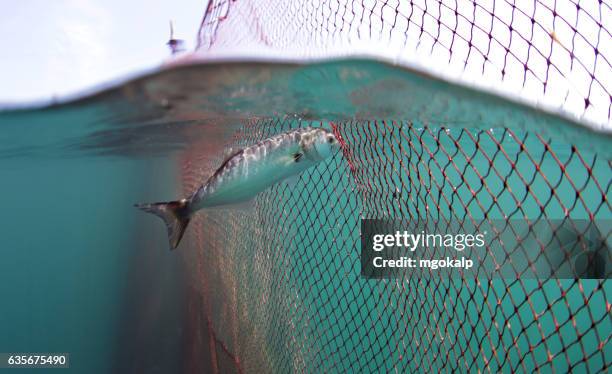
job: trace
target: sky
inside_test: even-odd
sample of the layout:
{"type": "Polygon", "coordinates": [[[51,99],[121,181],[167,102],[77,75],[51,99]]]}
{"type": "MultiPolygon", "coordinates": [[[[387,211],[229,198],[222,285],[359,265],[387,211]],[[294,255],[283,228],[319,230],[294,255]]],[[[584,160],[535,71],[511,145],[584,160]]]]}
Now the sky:
{"type": "Polygon", "coordinates": [[[159,66],[170,54],[166,43],[169,38],[169,20],[174,22],[174,37],[185,40],[186,49],[194,49],[197,33],[207,2],[206,0],[182,0],[179,8],[173,0],[21,0],[7,2],[0,13],[0,98],[0,103],[17,104],[40,101],[45,101],[91,89],[97,85],[159,66]]]}

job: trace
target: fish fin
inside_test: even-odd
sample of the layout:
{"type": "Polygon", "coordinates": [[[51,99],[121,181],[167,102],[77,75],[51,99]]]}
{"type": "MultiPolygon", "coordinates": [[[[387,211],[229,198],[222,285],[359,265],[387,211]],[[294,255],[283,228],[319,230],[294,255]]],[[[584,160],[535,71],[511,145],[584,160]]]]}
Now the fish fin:
{"type": "Polygon", "coordinates": [[[146,212],[151,213],[163,219],[163,220],[167,227],[168,237],[171,249],[175,249],[179,244],[190,221],[191,215],[188,206],[188,201],[184,198],[183,200],[167,202],[163,202],[147,204],[135,204],[134,206],[146,212]]]}
{"type": "Polygon", "coordinates": [[[299,151],[293,153],[291,153],[287,155],[282,158],[282,162],[284,166],[290,166],[298,162],[300,162],[304,160],[304,153],[299,151]]]}
{"type": "Polygon", "coordinates": [[[304,154],[303,152],[297,152],[291,157],[293,157],[293,161],[297,163],[303,160],[304,154]]]}

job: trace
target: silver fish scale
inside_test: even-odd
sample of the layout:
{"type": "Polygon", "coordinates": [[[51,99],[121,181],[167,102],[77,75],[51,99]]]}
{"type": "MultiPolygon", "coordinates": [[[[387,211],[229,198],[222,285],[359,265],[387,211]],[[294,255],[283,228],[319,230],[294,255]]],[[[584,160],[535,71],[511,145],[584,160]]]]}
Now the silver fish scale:
{"type": "Polygon", "coordinates": [[[270,154],[279,149],[297,144],[307,145],[313,141],[317,132],[322,130],[318,128],[306,127],[294,130],[290,132],[277,135],[240,150],[229,156],[226,160],[197,192],[192,196],[192,200],[200,198],[207,194],[211,193],[226,180],[230,180],[242,174],[248,174],[250,164],[256,163],[260,161],[270,154]]]}

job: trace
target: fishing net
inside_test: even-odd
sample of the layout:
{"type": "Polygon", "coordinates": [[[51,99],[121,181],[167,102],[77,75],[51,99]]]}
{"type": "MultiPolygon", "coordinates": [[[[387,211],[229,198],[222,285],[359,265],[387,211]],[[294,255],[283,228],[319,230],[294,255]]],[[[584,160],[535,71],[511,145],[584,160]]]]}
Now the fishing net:
{"type": "MultiPolygon", "coordinates": [[[[576,144],[510,125],[493,128],[449,127],[431,120],[372,118],[368,120],[335,120],[331,127],[342,141],[342,153],[301,175],[297,185],[278,184],[257,197],[253,211],[217,211],[198,214],[185,240],[189,248],[183,253],[194,275],[187,314],[194,333],[189,342],[187,367],[194,371],[209,369],[219,372],[422,372],[459,371],[516,372],[548,371],[607,372],[612,360],[609,268],[591,278],[527,278],[518,271],[515,277],[441,277],[413,274],[397,279],[370,280],[360,274],[360,219],[391,217],[442,222],[439,218],[523,220],[527,218],[547,221],[572,219],[598,223],[605,242],[609,242],[612,213],[609,199],[612,179],[610,157],[583,144],[576,144]]],[[[606,126],[610,121],[611,96],[609,55],[611,36],[603,21],[611,19],[612,9],[604,2],[574,3],[570,2],[434,1],[375,2],[263,1],[210,1],[200,30],[198,54],[261,50],[304,58],[375,46],[383,59],[390,49],[407,64],[435,65],[432,69],[466,84],[476,75],[500,89],[536,102],[555,103],[561,112],[578,114],[594,126],[606,126]]],[[[330,123],[284,116],[250,118],[246,115],[226,146],[243,147],[292,128],[330,123]]],[[[182,174],[185,192],[192,192],[222,159],[222,145],[208,139],[184,153],[182,174]]],[[[509,253],[522,249],[519,238],[503,248],[509,253]]],[[[604,252],[604,263],[610,264],[609,252],[604,252]]]]}
{"type": "Polygon", "coordinates": [[[209,2],[199,32],[198,50],[203,56],[244,55],[302,59],[364,54],[400,62],[404,65],[417,67],[443,77],[521,97],[539,105],[548,105],[598,123],[610,123],[612,101],[611,60],[612,40],[608,23],[612,16],[611,5],[604,1],[578,2],[566,0],[536,1],[531,2],[451,0],[437,1],[414,0],[406,1],[347,1],[298,1],[270,0],[263,2],[218,0],[209,2]]]}

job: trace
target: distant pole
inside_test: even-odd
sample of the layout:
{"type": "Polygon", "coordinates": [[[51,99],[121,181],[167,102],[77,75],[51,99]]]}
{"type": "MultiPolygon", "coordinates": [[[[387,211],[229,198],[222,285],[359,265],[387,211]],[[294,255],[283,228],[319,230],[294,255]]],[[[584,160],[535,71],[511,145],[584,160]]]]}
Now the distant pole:
{"type": "Polygon", "coordinates": [[[169,22],[170,28],[170,37],[167,43],[165,43],[169,46],[172,55],[176,54],[184,50],[183,45],[184,41],[180,39],[176,39],[175,40],[174,35],[173,23],[171,19],[169,22]]]}

